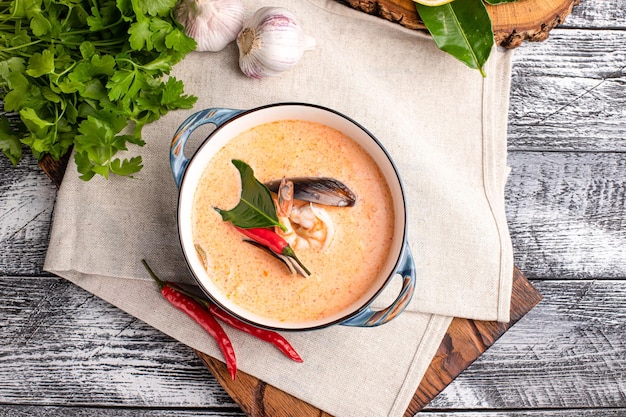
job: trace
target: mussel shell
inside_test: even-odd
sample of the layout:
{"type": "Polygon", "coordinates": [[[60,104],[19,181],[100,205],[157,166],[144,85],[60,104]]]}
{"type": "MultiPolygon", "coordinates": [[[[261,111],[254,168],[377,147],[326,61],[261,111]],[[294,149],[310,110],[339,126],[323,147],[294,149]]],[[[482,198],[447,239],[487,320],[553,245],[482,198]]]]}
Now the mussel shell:
{"type": "MultiPolygon", "coordinates": [[[[323,177],[295,177],[293,178],[286,178],[287,181],[291,181],[294,186],[294,199],[304,201],[316,203],[329,206],[348,207],[353,206],[356,201],[356,195],[344,184],[340,181],[333,178],[323,177]]],[[[279,189],[282,180],[274,180],[265,183],[269,190],[276,193],[279,189]]]]}

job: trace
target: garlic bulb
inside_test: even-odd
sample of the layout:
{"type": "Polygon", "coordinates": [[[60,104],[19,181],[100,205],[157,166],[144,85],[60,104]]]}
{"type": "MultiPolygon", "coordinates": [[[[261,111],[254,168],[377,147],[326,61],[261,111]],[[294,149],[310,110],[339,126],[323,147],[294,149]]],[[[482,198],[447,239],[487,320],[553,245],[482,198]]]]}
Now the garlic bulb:
{"type": "Polygon", "coordinates": [[[176,19],[184,28],[186,35],[194,39],[197,44],[196,51],[209,51],[216,52],[221,50],[231,42],[235,40],[243,25],[244,15],[244,6],[242,0],[180,0],[176,7],[175,12],[176,19]]]}
{"type": "Polygon", "coordinates": [[[248,77],[259,78],[278,75],[297,64],[306,50],[314,49],[315,40],[311,37],[304,34],[301,24],[294,14],[285,8],[277,7],[263,7],[255,12],[253,16],[247,21],[236,39],[239,50],[239,65],[243,73],[248,77]]]}

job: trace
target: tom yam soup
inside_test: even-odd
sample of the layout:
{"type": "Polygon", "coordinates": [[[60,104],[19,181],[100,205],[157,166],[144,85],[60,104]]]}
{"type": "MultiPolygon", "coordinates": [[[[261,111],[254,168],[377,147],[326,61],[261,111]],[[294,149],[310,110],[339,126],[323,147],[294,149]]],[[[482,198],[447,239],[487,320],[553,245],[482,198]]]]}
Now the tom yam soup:
{"type": "MultiPolygon", "coordinates": [[[[381,270],[388,263],[389,251],[394,232],[394,210],[392,196],[386,181],[372,157],[357,143],[339,131],[315,122],[296,120],[280,120],[259,125],[243,132],[231,139],[213,156],[204,169],[195,192],[192,213],[193,243],[212,284],[229,303],[273,322],[313,322],[337,315],[351,306],[380,283],[381,270]],[[290,246],[298,260],[308,273],[290,266],[264,248],[245,241],[251,239],[223,218],[217,209],[230,211],[240,203],[242,178],[233,160],[242,161],[253,170],[254,177],[261,183],[279,182],[285,179],[275,192],[270,193],[277,216],[284,228],[273,228],[290,246]],[[339,180],[355,197],[350,206],[339,206],[299,200],[299,190],[307,194],[320,178],[339,180]]],[[[331,182],[330,192],[337,191],[340,196],[346,190],[334,190],[331,182]]]]}

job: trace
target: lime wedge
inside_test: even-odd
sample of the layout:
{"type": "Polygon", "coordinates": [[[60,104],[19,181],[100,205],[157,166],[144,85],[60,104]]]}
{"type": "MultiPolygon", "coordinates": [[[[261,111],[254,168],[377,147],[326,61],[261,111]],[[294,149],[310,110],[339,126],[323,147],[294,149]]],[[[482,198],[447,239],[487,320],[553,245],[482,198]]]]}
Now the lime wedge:
{"type": "Polygon", "coordinates": [[[454,0],[414,0],[414,2],[427,6],[440,6],[451,2],[454,0]]]}

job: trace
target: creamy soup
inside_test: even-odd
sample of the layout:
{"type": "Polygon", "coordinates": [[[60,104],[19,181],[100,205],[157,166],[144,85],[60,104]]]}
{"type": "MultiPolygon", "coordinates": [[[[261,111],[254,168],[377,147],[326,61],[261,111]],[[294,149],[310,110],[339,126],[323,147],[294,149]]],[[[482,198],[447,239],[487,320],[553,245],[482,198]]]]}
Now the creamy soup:
{"type": "Polygon", "coordinates": [[[195,194],[193,214],[193,232],[195,245],[202,248],[208,274],[218,288],[234,303],[262,316],[281,321],[302,321],[319,320],[339,312],[348,307],[361,297],[375,282],[386,259],[392,239],[394,218],[392,198],[387,183],[374,161],[356,142],[339,132],[321,124],[294,120],[284,120],[254,127],[231,140],[218,152],[205,169],[195,194]],[[241,189],[239,173],[232,163],[232,159],[239,159],[251,166],[257,179],[262,182],[288,177],[332,177],[346,184],[358,198],[353,207],[336,207],[322,206],[332,221],[335,235],[324,250],[317,245],[293,245],[300,260],[311,272],[309,278],[290,273],[285,265],[263,250],[243,242],[243,236],[220,217],[213,207],[229,210],[239,202],[241,189]]]}

